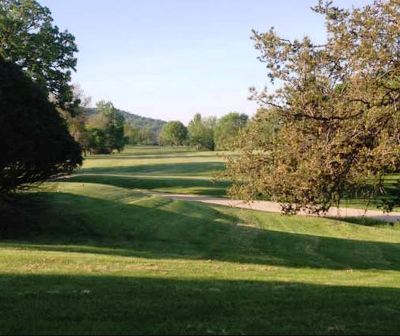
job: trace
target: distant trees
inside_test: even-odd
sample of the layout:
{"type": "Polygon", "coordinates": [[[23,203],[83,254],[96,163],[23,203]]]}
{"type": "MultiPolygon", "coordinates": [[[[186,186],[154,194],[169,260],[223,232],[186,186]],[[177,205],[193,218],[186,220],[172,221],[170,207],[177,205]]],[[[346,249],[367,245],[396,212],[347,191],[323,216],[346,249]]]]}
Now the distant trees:
{"type": "Polygon", "coordinates": [[[130,123],[126,123],[125,121],[124,128],[124,133],[127,143],[127,144],[134,145],[140,143],[140,129],[130,123]]]}
{"type": "Polygon", "coordinates": [[[75,70],[77,60],[73,54],[78,52],[74,36],[67,31],[61,31],[52,21],[51,13],[47,7],[43,7],[36,0],[0,0],[0,56],[9,61],[18,65],[56,102],[57,106],[71,111],[78,102],[74,102],[72,88],[69,83],[71,79],[71,71],[75,70]]]}
{"type": "MultiPolygon", "coordinates": [[[[264,33],[253,32],[256,47],[260,52],[260,60],[266,64],[271,82],[279,81],[279,88],[273,91],[254,92],[254,98],[265,107],[265,112],[242,141],[241,156],[233,158],[228,166],[227,175],[234,181],[230,195],[247,199],[263,196],[281,203],[285,212],[296,212],[303,209],[316,213],[328,210],[331,205],[338,204],[344,195],[356,192],[366,198],[385,193],[385,177],[387,173],[400,171],[400,59],[399,26],[400,19],[399,2],[394,0],[383,1],[378,0],[362,8],[342,9],[332,6],[332,2],[319,1],[313,10],[324,17],[328,36],[324,45],[315,45],[307,36],[301,40],[290,41],[279,36],[272,28],[264,33]],[[264,137],[262,125],[273,131],[271,137],[264,137]],[[272,120],[279,121],[276,128],[267,122],[272,120]]],[[[393,204],[387,204],[386,210],[390,210],[393,204]]]]}
{"type": "Polygon", "coordinates": [[[214,134],[214,138],[215,146],[217,150],[223,150],[234,149],[235,145],[235,142],[238,137],[240,132],[247,126],[248,118],[247,114],[241,114],[236,112],[232,112],[228,114],[217,120],[215,127],[214,134]]]}
{"type": "Polygon", "coordinates": [[[163,145],[178,146],[182,146],[186,141],[188,132],[186,127],[179,121],[170,121],[165,124],[161,130],[160,135],[160,143],[163,145]]]}
{"type": "Polygon", "coordinates": [[[158,145],[159,143],[159,138],[158,140],[159,135],[153,131],[150,127],[146,126],[143,126],[145,127],[139,129],[138,145],[139,144],[144,145],[158,145]]]}
{"type": "Polygon", "coordinates": [[[189,144],[197,149],[201,149],[214,150],[214,129],[216,122],[216,118],[212,117],[206,118],[202,118],[201,114],[197,113],[189,123],[187,130],[188,129],[189,144]]]}
{"type": "Polygon", "coordinates": [[[119,152],[122,150],[127,142],[127,139],[124,135],[124,118],[113,105],[111,102],[100,101],[96,104],[97,110],[97,114],[88,119],[87,125],[89,134],[88,138],[89,148],[89,152],[96,154],[107,154],[112,153],[115,149],[119,152]]]}
{"type": "Polygon", "coordinates": [[[57,109],[66,121],[69,130],[75,141],[79,143],[85,156],[89,148],[89,132],[87,128],[87,119],[86,110],[91,100],[91,98],[84,95],[83,90],[79,86],[75,85],[73,88],[74,101],[79,102],[79,104],[74,105],[73,114],[60,108],[57,109]]]}
{"type": "Polygon", "coordinates": [[[197,149],[214,150],[214,149],[221,150],[234,149],[239,136],[240,132],[246,128],[248,121],[248,115],[235,112],[231,112],[219,119],[212,117],[203,118],[200,113],[195,114],[193,118],[189,123],[187,128],[188,132],[188,141],[189,145],[197,149]]]}
{"type": "Polygon", "coordinates": [[[0,160],[0,196],[33,183],[43,181],[49,178],[70,172],[82,162],[80,145],[74,141],[68,131],[65,122],[58,112],[53,104],[48,101],[47,92],[23,73],[19,66],[5,61],[0,56],[0,147],[1,151],[0,160]]]}

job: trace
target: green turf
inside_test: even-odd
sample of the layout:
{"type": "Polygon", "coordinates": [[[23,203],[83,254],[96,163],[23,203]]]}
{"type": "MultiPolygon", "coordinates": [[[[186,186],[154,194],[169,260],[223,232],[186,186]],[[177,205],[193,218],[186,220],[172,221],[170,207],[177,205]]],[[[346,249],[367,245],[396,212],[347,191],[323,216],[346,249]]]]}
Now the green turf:
{"type": "Polygon", "coordinates": [[[188,151],[184,149],[129,148],[127,152],[111,156],[94,156],[87,160],[82,170],[83,175],[61,182],[52,182],[30,192],[20,194],[16,205],[2,209],[0,216],[0,334],[278,334],[399,334],[400,330],[397,315],[400,310],[400,224],[394,225],[351,219],[347,222],[313,217],[290,216],[172,200],[144,194],[133,189],[146,187],[157,190],[205,193],[212,188],[224,188],[209,181],[215,167],[222,164],[222,159],[213,153],[188,151]]]}
{"type": "Polygon", "coordinates": [[[69,181],[107,184],[132,189],[146,189],[163,192],[220,196],[224,196],[229,182],[216,180],[216,173],[224,169],[225,156],[230,153],[226,152],[194,151],[185,147],[170,148],[166,147],[142,147],[128,146],[124,152],[111,155],[96,155],[86,157],[82,168],[76,172],[75,176],[69,178],[69,181]]]}
{"type": "Polygon", "coordinates": [[[398,333],[400,329],[396,316],[400,308],[400,230],[359,225],[321,218],[293,217],[171,200],[142,194],[125,188],[99,184],[63,182],[48,184],[38,192],[21,195],[27,216],[35,210],[29,232],[12,230],[0,245],[0,331],[7,334],[140,333],[217,334],[236,333],[366,333],[398,333]]]}
{"type": "MultiPolygon", "coordinates": [[[[75,176],[68,178],[69,181],[107,184],[130,189],[146,189],[154,191],[173,193],[221,196],[226,196],[226,190],[230,183],[216,179],[218,173],[224,169],[226,155],[234,155],[229,152],[196,151],[183,147],[143,147],[129,146],[122,153],[110,155],[94,155],[86,157],[82,168],[76,172],[75,176]]],[[[386,178],[387,194],[368,201],[355,195],[350,195],[342,201],[341,206],[345,207],[377,209],[381,206],[384,199],[400,202],[399,188],[400,174],[394,174],[386,178]]],[[[396,205],[394,211],[400,211],[400,206],[396,205]]]]}

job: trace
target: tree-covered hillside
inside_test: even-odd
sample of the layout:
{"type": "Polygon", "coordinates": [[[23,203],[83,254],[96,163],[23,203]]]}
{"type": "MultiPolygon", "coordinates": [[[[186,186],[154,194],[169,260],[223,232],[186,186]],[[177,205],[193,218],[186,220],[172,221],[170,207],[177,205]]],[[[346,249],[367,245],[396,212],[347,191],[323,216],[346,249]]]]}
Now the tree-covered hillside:
{"type": "MultiPolygon", "coordinates": [[[[126,123],[128,123],[137,128],[142,129],[146,129],[150,131],[155,138],[158,138],[158,134],[160,133],[161,129],[166,122],[162,120],[149,118],[141,116],[122,110],[117,110],[124,118],[126,123]]],[[[87,114],[89,116],[96,114],[97,112],[96,108],[86,108],[87,114]]]]}

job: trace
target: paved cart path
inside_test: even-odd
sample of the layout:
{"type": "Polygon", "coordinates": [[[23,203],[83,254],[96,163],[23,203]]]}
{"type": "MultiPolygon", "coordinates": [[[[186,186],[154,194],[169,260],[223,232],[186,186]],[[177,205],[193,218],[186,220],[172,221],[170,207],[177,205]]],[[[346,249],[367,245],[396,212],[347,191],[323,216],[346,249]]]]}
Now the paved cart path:
{"type": "MultiPolygon", "coordinates": [[[[254,201],[249,203],[239,200],[233,200],[225,198],[219,198],[210,196],[166,193],[149,191],[147,190],[142,190],[140,191],[146,194],[160,196],[176,200],[193,201],[211,204],[229,206],[239,208],[256,210],[270,212],[282,212],[279,203],[267,201],[254,201]]],[[[393,223],[400,221],[400,212],[393,212],[386,214],[378,210],[370,210],[350,208],[342,208],[332,207],[328,212],[322,215],[326,217],[366,217],[380,220],[393,223]]],[[[300,212],[299,215],[311,215],[305,212],[300,212]]]]}

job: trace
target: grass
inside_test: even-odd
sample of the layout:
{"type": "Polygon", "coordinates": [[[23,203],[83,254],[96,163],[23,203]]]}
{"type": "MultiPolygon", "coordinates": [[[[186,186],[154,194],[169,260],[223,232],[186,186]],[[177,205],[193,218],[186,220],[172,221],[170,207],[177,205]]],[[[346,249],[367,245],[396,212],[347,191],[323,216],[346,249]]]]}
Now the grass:
{"type": "Polygon", "coordinates": [[[225,195],[228,182],[215,180],[215,174],[224,168],[224,157],[228,152],[193,151],[185,147],[170,148],[160,147],[131,147],[119,154],[88,156],[85,160],[84,165],[70,181],[108,184],[131,189],[146,189],[163,192],[221,196],[225,195]]]}
{"type": "MultiPolygon", "coordinates": [[[[104,175],[98,175],[99,180],[74,182],[70,181],[48,183],[36,191],[19,195],[18,213],[10,209],[0,214],[0,222],[12,223],[1,232],[0,250],[0,334],[260,334],[396,334],[400,332],[397,315],[400,311],[400,235],[399,224],[393,227],[372,221],[358,224],[323,218],[290,216],[172,200],[143,194],[122,183],[108,183],[104,175]]],[[[194,152],[165,152],[164,160],[158,150],[142,149],[141,160],[166,161],[171,165],[175,154],[179,163],[191,157],[201,158],[194,152]]],[[[131,154],[123,152],[119,157],[93,158],[93,163],[86,162],[83,169],[95,168],[94,160],[110,161],[110,168],[123,167],[131,154]]],[[[193,165],[190,181],[200,177],[193,165]]],[[[199,186],[177,186],[185,189],[199,186]]],[[[108,169],[103,161],[101,169],[108,169]]],[[[125,172],[114,171],[124,177],[125,172]]],[[[136,165],[144,168],[145,162],[136,165]]]]}
{"type": "MultiPolygon", "coordinates": [[[[110,155],[98,155],[86,157],[83,167],[78,171],[76,175],[68,179],[69,181],[107,184],[130,189],[144,189],[161,192],[218,196],[226,196],[226,192],[229,182],[216,179],[217,173],[224,169],[225,156],[233,153],[227,152],[195,151],[184,147],[171,148],[167,147],[138,147],[130,146],[122,153],[110,155]]],[[[386,180],[387,194],[368,201],[356,195],[350,195],[342,201],[341,206],[343,207],[377,209],[381,206],[383,199],[400,202],[398,184],[400,180],[400,174],[391,174],[386,180]]],[[[400,206],[396,205],[393,210],[400,211],[400,206]]]]}

